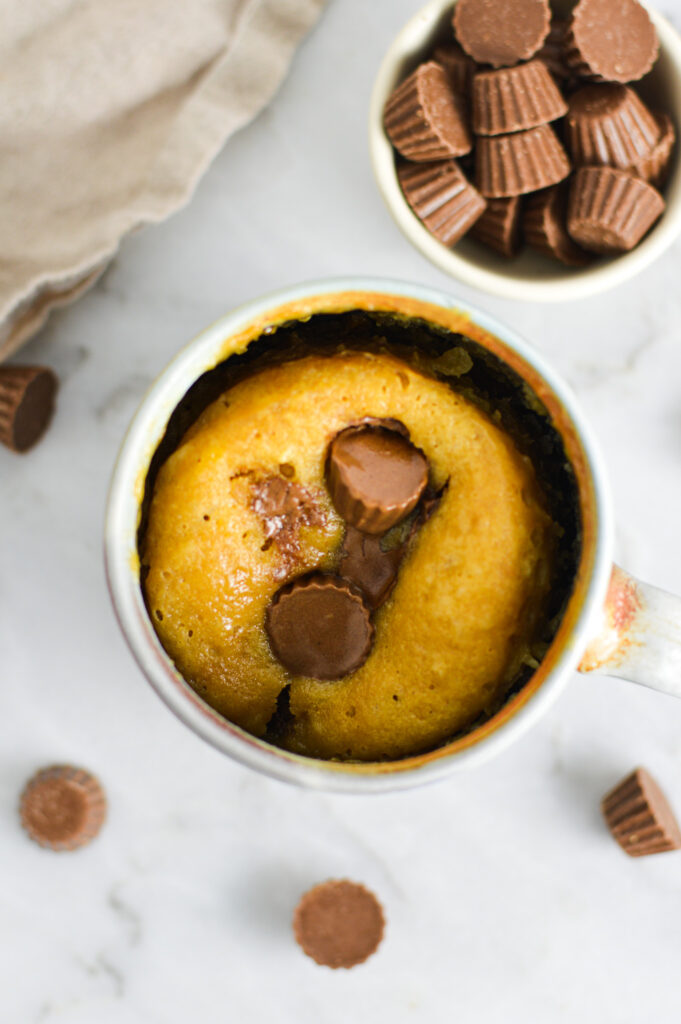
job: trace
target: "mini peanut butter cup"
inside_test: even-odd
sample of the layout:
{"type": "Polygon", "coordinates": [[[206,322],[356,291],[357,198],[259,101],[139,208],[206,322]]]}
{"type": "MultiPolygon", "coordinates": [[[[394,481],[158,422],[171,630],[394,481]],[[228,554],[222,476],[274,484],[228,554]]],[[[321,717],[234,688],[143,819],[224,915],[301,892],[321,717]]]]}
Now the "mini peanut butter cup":
{"type": "Polygon", "coordinates": [[[526,203],[523,218],[523,229],[525,240],[534,249],[569,266],[578,267],[587,265],[593,258],[590,254],[579,248],[568,233],[566,223],[567,201],[567,193],[563,185],[558,185],[541,191],[529,197],[526,203]]]}
{"type": "Polygon", "coordinates": [[[346,880],[330,880],[314,887],[303,895],[294,913],[293,928],[295,939],[305,953],[318,964],[334,968],[351,968],[364,962],[376,951],[383,938],[385,921],[381,905],[375,896],[362,885],[346,880]]]}
{"type": "Polygon", "coordinates": [[[453,246],[471,227],[485,210],[485,201],[453,160],[422,164],[405,164],[399,167],[397,173],[405,198],[416,215],[434,236],[447,246],[453,246]]]}
{"type": "Polygon", "coordinates": [[[84,770],[65,765],[56,765],[40,771],[29,780],[20,798],[20,816],[22,825],[30,837],[41,846],[57,851],[71,851],[87,844],[97,835],[106,817],[106,800],[102,787],[94,776],[84,770]]]}
{"type": "Polygon", "coordinates": [[[476,187],[484,197],[500,198],[533,192],[557,183],[567,177],[570,171],[570,163],[562,146],[551,126],[546,124],[525,131],[499,136],[479,136],[476,147],[476,187]]]}
{"type": "Polygon", "coordinates": [[[405,158],[414,161],[431,161],[464,155],[472,149],[472,141],[464,98],[452,88],[449,75],[441,65],[431,61],[419,66],[393,93],[386,103],[384,114],[384,127],[393,145],[405,158]]]}
{"type": "Polygon", "coordinates": [[[569,199],[567,225],[569,234],[577,244],[590,251],[605,254],[628,251],[638,243],[664,211],[665,203],[659,192],[650,184],[626,171],[608,167],[584,167],[577,171],[572,181],[569,199]]]}
{"type": "Polygon", "coordinates": [[[670,167],[672,154],[676,137],[673,123],[668,115],[659,112],[654,115],[660,131],[659,139],[649,155],[632,163],[629,169],[638,176],[643,178],[659,189],[665,184],[670,167]]]}
{"type": "Polygon", "coordinates": [[[57,378],[50,368],[38,366],[1,366],[0,371],[0,441],[15,452],[21,453],[30,449],[44,434],[52,417],[57,386],[57,378]]]}
{"type": "Polygon", "coordinates": [[[416,506],[428,482],[428,463],[425,455],[400,433],[378,427],[351,427],[338,434],[330,444],[327,462],[327,481],[331,497],[337,510],[347,523],[366,533],[382,534],[407,516],[416,506]]]}
{"type": "Polygon", "coordinates": [[[337,576],[315,572],[295,580],[281,588],[274,596],[266,611],[265,626],[273,653],[285,668],[294,675],[326,680],[338,679],[355,671],[364,663],[370,651],[374,633],[369,609],[361,592],[348,581],[337,576]]]}
{"type": "Polygon", "coordinates": [[[567,62],[566,47],[566,40],[569,24],[566,19],[553,17],[549,32],[542,46],[537,52],[535,59],[541,60],[545,65],[554,79],[559,83],[566,81],[572,75],[567,62]]]}
{"type": "Polygon", "coordinates": [[[454,91],[465,96],[469,93],[471,80],[476,67],[475,62],[463,50],[457,43],[438,45],[433,54],[433,60],[444,68],[448,75],[451,84],[454,91]]]}
{"type": "Polygon", "coordinates": [[[515,67],[479,72],[474,76],[472,86],[473,131],[481,135],[495,135],[511,133],[545,124],[563,116],[568,108],[545,64],[538,59],[515,67]]]}
{"type": "Polygon", "coordinates": [[[462,48],[478,63],[490,65],[495,68],[514,65],[523,60],[528,60],[539,50],[549,31],[550,23],[550,9],[547,0],[459,0],[454,9],[453,22],[455,35],[462,48]]]}
{"type": "Polygon", "coordinates": [[[568,65],[576,76],[608,82],[626,83],[640,79],[651,69],[658,56],[659,42],[656,31],[646,10],[637,0],[579,0],[573,11],[566,41],[566,52],[568,65]]]}
{"type": "Polygon", "coordinates": [[[521,215],[522,201],[518,195],[506,198],[489,199],[485,210],[480,218],[476,222],[471,231],[471,236],[506,258],[511,258],[519,252],[522,243],[521,228],[521,215]]]}
{"type": "Polygon", "coordinates": [[[613,837],[628,856],[637,857],[681,849],[681,830],[667,799],[657,783],[644,768],[637,768],[604,797],[601,806],[604,819],[613,837]]]}
{"type": "Polygon", "coordinates": [[[660,125],[632,88],[617,83],[587,84],[570,96],[566,125],[567,142],[573,164],[577,166],[590,166],[605,165],[626,169],[651,154],[660,137],[660,125]]]}

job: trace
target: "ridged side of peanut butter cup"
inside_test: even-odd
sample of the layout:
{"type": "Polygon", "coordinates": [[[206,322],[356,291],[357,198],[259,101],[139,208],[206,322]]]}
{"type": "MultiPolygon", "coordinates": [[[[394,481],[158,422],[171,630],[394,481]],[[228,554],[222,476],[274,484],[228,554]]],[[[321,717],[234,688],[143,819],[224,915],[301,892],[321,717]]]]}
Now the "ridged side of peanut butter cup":
{"type": "Polygon", "coordinates": [[[590,166],[605,165],[625,169],[650,155],[660,138],[660,124],[632,88],[618,83],[588,84],[570,95],[566,120],[566,137],[573,164],[577,166],[590,166]]]}
{"type": "Polygon", "coordinates": [[[667,114],[658,112],[653,115],[657,122],[660,132],[659,139],[652,151],[647,156],[632,163],[629,169],[634,173],[643,178],[659,189],[664,185],[667,179],[670,167],[672,154],[676,139],[676,134],[672,120],[667,114]]]}
{"type": "Polygon", "coordinates": [[[381,534],[405,518],[416,506],[428,483],[428,462],[423,452],[399,432],[379,427],[360,426],[348,428],[338,433],[329,446],[326,470],[328,488],[336,509],[346,522],[368,534],[381,534]]]}
{"type": "Polygon", "coordinates": [[[637,857],[681,849],[681,829],[666,797],[657,783],[645,769],[638,768],[618,784],[602,801],[601,809],[609,830],[622,849],[630,856],[637,857]]]}
{"type": "Polygon", "coordinates": [[[471,237],[484,244],[506,258],[512,258],[519,252],[522,243],[521,224],[521,215],[522,201],[519,195],[507,198],[489,199],[486,208],[471,230],[471,237]]]}
{"type": "Polygon", "coordinates": [[[12,450],[19,453],[27,451],[43,436],[53,415],[55,397],[57,389],[57,378],[50,368],[39,366],[12,366],[0,366],[0,441],[12,450]]]}
{"type": "Polygon", "coordinates": [[[645,8],[635,0],[579,0],[573,11],[566,39],[566,57],[568,65],[576,76],[600,81],[625,83],[638,80],[650,71],[658,56],[659,42],[655,28],[645,8]]]}
{"type": "Polygon", "coordinates": [[[570,163],[562,146],[550,125],[543,125],[528,130],[500,136],[479,136],[476,148],[476,185],[482,196],[496,198],[524,194],[550,186],[566,178],[570,171],[570,163]]]}
{"type": "Polygon", "coordinates": [[[454,8],[453,21],[455,35],[462,48],[478,63],[499,67],[512,66],[523,60],[528,60],[538,51],[547,36],[550,25],[550,11],[548,0],[458,0],[454,8]]]}
{"type": "Polygon", "coordinates": [[[456,43],[438,45],[433,53],[432,59],[443,67],[448,75],[454,91],[465,95],[469,94],[471,81],[476,68],[476,62],[456,43]]]}
{"type": "Polygon", "coordinates": [[[515,67],[479,72],[473,78],[472,91],[473,129],[475,133],[485,135],[499,135],[523,130],[547,123],[563,116],[568,109],[566,103],[544,63],[538,59],[515,67]]]}
{"type": "Polygon", "coordinates": [[[485,200],[467,179],[454,161],[445,161],[425,164],[405,164],[398,168],[398,178],[406,199],[414,212],[433,235],[450,248],[475,224],[485,209],[485,200]]]}
{"type": "Polygon", "coordinates": [[[406,159],[424,162],[461,156],[471,151],[472,143],[465,98],[453,89],[448,74],[442,66],[432,60],[419,66],[393,93],[387,101],[384,112],[384,127],[393,145],[406,159]]]}
{"type": "Polygon", "coordinates": [[[534,249],[568,266],[579,267],[587,265],[594,258],[575,244],[568,233],[566,224],[567,194],[564,185],[557,185],[534,194],[526,200],[523,217],[523,231],[526,242],[534,249]]]}
{"type": "Polygon", "coordinates": [[[665,203],[659,192],[650,184],[627,171],[608,167],[584,167],[577,170],[572,182],[569,200],[567,227],[572,239],[588,251],[604,254],[628,251],[638,243],[664,211],[665,203]]]}

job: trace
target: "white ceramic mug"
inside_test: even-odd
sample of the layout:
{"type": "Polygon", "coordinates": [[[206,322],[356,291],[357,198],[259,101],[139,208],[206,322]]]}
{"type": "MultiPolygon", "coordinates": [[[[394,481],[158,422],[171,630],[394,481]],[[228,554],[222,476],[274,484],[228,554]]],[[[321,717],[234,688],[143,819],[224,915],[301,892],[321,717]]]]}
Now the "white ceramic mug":
{"type": "Polygon", "coordinates": [[[177,716],[215,747],[244,764],[284,780],[334,791],[367,792],[405,788],[472,766],[502,750],[536,721],[556,698],[575,669],[617,675],[681,697],[681,600],[640,582],[613,565],[613,517],[607,479],[595,441],[571,391],[541,355],[516,334],[484,314],[438,291],[396,281],[350,278],[300,285],[250,302],[217,321],[180,352],[149,390],[128,431],[116,463],[108,503],[105,531],[106,568],[114,607],[126,640],[148,680],[177,716]],[[182,678],[159,642],[145,606],[140,583],[137,533],[147,471],[173,412],[195,380],[279,324],[321,313],[337,313],[356,309],[385,312],[422,319],[468,337],[487,348],[518,372],[543,402],[562,440],[577,480],[582,523],[582,549],[574,587],[552,645],[531,679],[489,721],[430,753],[385,763],[353,764],[310,759],[282,750],[245,732],[210,708],[182,678]]]}

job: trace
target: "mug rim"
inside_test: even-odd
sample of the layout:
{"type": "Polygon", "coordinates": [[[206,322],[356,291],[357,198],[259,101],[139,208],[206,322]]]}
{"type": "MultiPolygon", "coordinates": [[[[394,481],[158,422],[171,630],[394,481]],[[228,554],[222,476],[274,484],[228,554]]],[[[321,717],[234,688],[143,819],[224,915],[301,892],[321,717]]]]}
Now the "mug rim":
{"type": "Polygon", "coordinates": [[[599,449],[571,390],[538,350],[490,315],[437,289],[390,279],[351,277],[320,280],[287,287],[245,303],[215,321],[180,350],[151,385],[129,426],[116,459],[107,501],[104,535],[106,577],[114,610],[126,642],[146,678],[171,710],[199,736],[240,763],[283,781],[336,792],[381,792],[412,787],[476,765],[501,751],[539,718],[562,690],[596,628],[604,604],[612,561],[613,534],[610,492],[599,449]],[[325,761],[291,753],[255,737],[216,713],[184,680],[161,645],[146,610],[139,581],[137,538],[140,506],[150,462],[173,411],[195,380],[235,351],[243,351],[267,326],[319,313],[355,309],[398,312],[464,331],[512,365],[564,424],[560,430],[578,477],[585,533],[576,584],[557,633],[539,669],[521,691],[509,700],[490,720],[463,737],[427,753],[395,761],[356,763],[325,761]]]}

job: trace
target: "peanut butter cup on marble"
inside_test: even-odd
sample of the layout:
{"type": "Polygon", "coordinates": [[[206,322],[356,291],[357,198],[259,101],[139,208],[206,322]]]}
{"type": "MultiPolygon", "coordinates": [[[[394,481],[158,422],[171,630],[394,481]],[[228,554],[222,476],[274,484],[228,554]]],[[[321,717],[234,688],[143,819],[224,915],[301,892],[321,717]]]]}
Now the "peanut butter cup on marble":
{"type": "Polygon", "coordinates": [[[72,851],[91,842],[99,832],[106,817],[106,798],[103,790],[97,779],[87,771],[67,765],[57,765],[40,770],[31,778],[22,792],[20,800],[20,812],[21,824],[32,840],[44,847],[57,851],[72,851]]]}
{"type": "Polygon", "coordinates": [[[604,818],[609,830],[624,852],[633,857],[638,857],[681,849],[681,828],[666,797],[655,780],[646,769],[639,767],[624,779],[603,798],[601,807],[604,818]]]}
{"type": "Polygon", "coordinates": [[[345,880],[330,880],[316,886],[304,894],[295,910],[293,924],[295,939],[305,953],[318,964],[332,968],[351,968],[365,962],[379,947],[384,935],[385,921],[381,905],[373,893],[360,884],[345,880]]]}
{"type": "Polygon", "coordinates": [[[38,366],[21,366],[5,365],[0,368],[0,442],[17,453],[26,452],[38,442],[47,429],[53,414],[58,379],[50,368],[38,366]]]}

